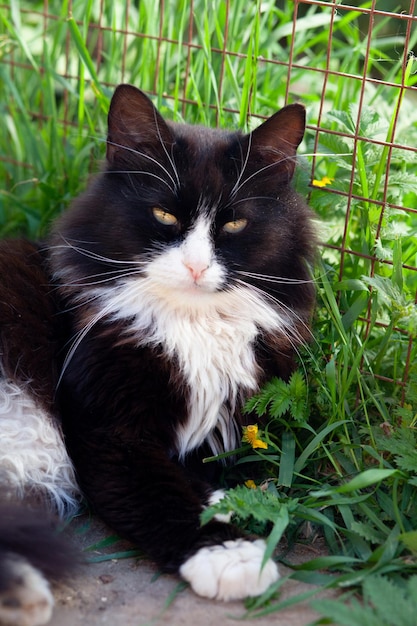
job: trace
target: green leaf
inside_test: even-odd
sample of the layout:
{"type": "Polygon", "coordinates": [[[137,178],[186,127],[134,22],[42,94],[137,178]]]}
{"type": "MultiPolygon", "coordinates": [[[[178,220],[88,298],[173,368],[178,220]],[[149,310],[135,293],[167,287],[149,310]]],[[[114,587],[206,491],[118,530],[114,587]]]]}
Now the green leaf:
{"type": "Polygon", "coordinates": [[[334,488],[334,491],[338,493],[349,493],[356,490],[364,489],[394,476],[398,476],[399,474],[397,470],[383,469],[369,469],[362,472],[349,481],[349,482],[334,488]]]}
{"type": "Polygon", "coordinates": [[[386,537],[380,532],[379,532],[372,526],[368,523],[357,521],[353,521],[350,526],[350,529],[368,541],[372,543],[382,543],[386,537]]]}
{"type": "Polygon", "coordinates": [[[139,558],[143,559],[145,558],[142,552],[136,549],[127,550],[115,552],[110,554],[94,556],[95,557],[90,557],[86,559],[87,563],[96,563],[108,561],[116,559],[133,558],[139,558]]]}
{"type": "Polygon", "coordinates": [[[246,520],[252,518],[260,522],[275,522],[282,507],[287,507],[273,493],[259,489],[250,489],[243,485],[240,485],[227,491],[224,497],[220,502],[206,508],[201,514],[201,523],[205,524],[212,519],[217,514],[229,514],[232,510],[233,514],[242,520],[246,520]]]}
{"type": "Polygon", "coordinates": [[[271,417],[276,418],[280,417],[291,409],[292,403],[292,399],[290,395],[289,390],[284,381],[280,381],[281,385],[274,390],[274,397],[270,401],[270,410],[269,410],[271,417]]]}
{"type": "Polygon", "coordinates": [[[295,439],[293,433],[289,432],[282,433],[281,446],[282,451],[280,460],[278,480],[278,484],[282,486],[289,487],[291,486],[293,479],[295,456],[295,439]]]}
{"type": "Polygon", "coordinates": [[[278,378],[274,378],[266,384],[260,392],[254,396],[246,403],[245,410],[246,414],[254,410],[259,418],[268,412],[273,419],[279,418],[286,413],[290,414],[292,418],[299,422],[305,421],[307,414],[307,398],[308,392],[306,382],[302,373],[296,370],[291,376],[288,383],[283,380],[278,378]]]}
{"type": "Polygon", "coordinates": [[[279,509],[276,515],[275,521],[272,529],[267,539],[266,544],[266,548],[263,559],[262,564],[262,568],[271,557],[289,524],[289,517],[288,508],[282,504],[279,509]]]}
{"type": "Polygon", "coordinates": [[[87,47],[75,20],[71,15],[68,20],[69,29],[74,43],[82,61],[90,74],[95,93],[104,111],[108,111],[109,101],[102,87],[93,62],[87,47]]]}
{"type": "Polygon", "coordinates": [[[348,330],[356,321],[359,316],[365,309],[369,301],[369,293],[367,292],[365,293],[361,292],[346,312],[342,317],[342,322],[345,330],[348,330]]]}
{"type": "Polygon", "coordinates": [[[291,397],[290,412],[292,416],[296,421],[301,422],[305,421],[307,414],[307,396],[308,394],[307,385],[304,377],[300,371],[296,370],[291,376],[288,385],[288,389],[291,397]]]}
{"type": "Polygon", "coordinates": [[[413,531],[406,532],[399,535],[399,538],[404,545],[412,552],[416,555],[417,555],[417,530],[413,530],[413,531]]]}
{"type": "Polygon", "coordinates": [[[381,623],[378,617],[373,613],[372,609],[366,609],[355,600],[351,600],[348,605],[340,601],[322,599],[324,600],[316,600],[311,603],[312,608],[326,618],[330,619],[332,624],[336,624],[339,626],[386,626],[386,624],[381,623]]]}
{"type": "Polygon", "coordinates": [[[417,608],[417,599],[407,593],[407,589],[395,584],[386,577],[378,576],[366,578],[363,586],[364,600],[368,605],[367,610],[372,610],[379,619],[381,624],[400,626],[415,626],[416,622],[417,608]]]}
{"type": "Polygon", "coordinates": [[[294,467],[294,472],[297,473],[301,472],[306,463],[310,456],[315,451],[331,432],[341,427],[344,423],[348,423],[343,420],[341,420],[325,426],[317,433],[305,448],[297,460],[294,467]]]}

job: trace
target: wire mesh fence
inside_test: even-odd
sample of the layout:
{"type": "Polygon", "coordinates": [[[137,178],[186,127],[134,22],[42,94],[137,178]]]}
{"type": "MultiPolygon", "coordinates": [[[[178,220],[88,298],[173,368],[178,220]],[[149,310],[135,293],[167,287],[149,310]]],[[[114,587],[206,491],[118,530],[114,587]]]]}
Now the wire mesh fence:
{"type": "Polygon", "coordinates": [[[372,0],[356,6],[331,0],[257,1],[160,0],[28,1],[0,3],[0,79],[4,96],[1,106],[4,123],[0,166],[4,188],[0,196],[0,222],[3,235],[25,230],[30,236],[42,233],[51,217],[60,212],[80,189],[102,151],[105,135],[105,113],[112,87],[119,82],[132,82],[153,96],[159,109],[171,119],[248,129],[286,103],[301,100],[307,108],[307,128],[296,185],[317,212],[321,223],[320,232],[325,271],[332,273],[345,330],[355,323],[363,341],[373,333],[376,345],[357,366],[391,385],[394,393],[402,395],[412,373],[416,351],[417,253],[417,78],[413,52],[417,42],[417,14],[415,0],[404,0],[398,9],[387,0],[372,0]],[[391,348],[382,352],[378,346],[389,341],[391,348]]]}

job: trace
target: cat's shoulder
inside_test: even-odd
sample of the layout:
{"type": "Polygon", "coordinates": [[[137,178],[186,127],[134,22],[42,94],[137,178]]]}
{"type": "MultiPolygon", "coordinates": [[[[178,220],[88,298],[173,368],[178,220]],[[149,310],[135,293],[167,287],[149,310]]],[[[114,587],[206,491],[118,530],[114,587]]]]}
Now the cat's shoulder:
{"type": "Polygon", "coordinates": [[[17,291],[16,287],[26,280],[30,280],[34,287],[40,282],[45,286],[45,260],[41,252],[41,247],[35,243],[25,239],[4,239],[0,241],[0,287],[3,293],[5,288],[9,288],[13,291],[17,291]]]}
{"type": "Polygon", "coordinates": [[[46,259],[42,246],[23,239],[0,240],[0,351],[2,358],[0,373],[16,381],[31,381],[34,393],[45,400],[49,407],[53,394],[53,382],[56,375],[54,363],[60,340],[62,321],[57,314],[59,310],[55,297],[56,291],[50,282],[46,259]]]}

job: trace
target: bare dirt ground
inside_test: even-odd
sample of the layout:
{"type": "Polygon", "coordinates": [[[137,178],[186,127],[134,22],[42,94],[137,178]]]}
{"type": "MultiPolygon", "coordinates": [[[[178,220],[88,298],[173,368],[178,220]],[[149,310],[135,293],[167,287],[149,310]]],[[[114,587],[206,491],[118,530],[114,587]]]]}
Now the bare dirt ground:
{"type": "MultiPolygon", "coordinates": [[[[56,605],[50,626],[148,626],[152,625],[189,626],[221,626],[235,623],[245,612],[244,602],[221,603],[197,597],[188,587],[178,592],[179,579],[171,576],[159,575],[155,567],[146,560],[133,558],[121,559],[111,558],[104,561],[83,565],[77,573],[54,589],[56,605]]],[[[290,626],[307,626],[317,619],[317,614],[305,603],[252,621],[257,626],[275,625],[290,626]]],[[[110,532],[95,521],[86,529],[82,517],[75,526],[71,525],[70,533],[82,550],[109,536],[110,532]]],[[[281,593],[281,600],[311,589],[312,586],[288,580],[281,593]]],[[[291,556],[293,562],[308,560],[318,555],[318,548],[299,546],[291,556]]],[[[87,552],[92,557],[116,552],[114,547],[87,552]]],[[[283,576],[291,571],[281,565],[280,570],[283,576]]]]}

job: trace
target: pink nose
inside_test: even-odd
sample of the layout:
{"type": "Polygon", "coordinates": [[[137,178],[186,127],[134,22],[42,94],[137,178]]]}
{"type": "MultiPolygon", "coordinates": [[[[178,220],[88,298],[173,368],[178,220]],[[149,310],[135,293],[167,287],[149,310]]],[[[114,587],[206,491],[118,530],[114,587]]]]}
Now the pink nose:
{"type": "Polygon", "coordinates": [[[197,282],[208,268],[208,266],[206,265],[195,263],[184,263],[185,266],[189,271],[194,281],[197,282]]]}

